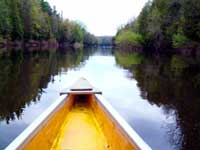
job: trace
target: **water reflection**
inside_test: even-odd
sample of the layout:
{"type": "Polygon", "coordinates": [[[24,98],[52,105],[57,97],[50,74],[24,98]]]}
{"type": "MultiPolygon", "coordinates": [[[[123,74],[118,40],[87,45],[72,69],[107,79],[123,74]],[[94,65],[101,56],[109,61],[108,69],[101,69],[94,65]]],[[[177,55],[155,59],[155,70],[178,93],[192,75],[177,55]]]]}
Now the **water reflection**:
{"type": "Polygon", "coordinates": [[[129,77],[137,80],[137,85],[140,89],[141,96],[145,99],[149,101],[152,105],[155,104],[163,109],[163,111],[168,117],[172,116],[175,120],[166,124],[168,139],[171,143],[174,149],[189,150],[200,150],[200,116],[199,118],[200,110],[200,60],[197,58],[189,58],[175,55],[171,57],[167,58],[159,56],[155,57],[142,57],[138,54],[134,56],[130,56],[130,54],[123,52],[118,51],[116,54],[116,60],[118,64],[127,69],[132,73],[129,77]],[[135,63],[128,64],[126,63],[127,59],[132,59],[135,63]]]}
{"type": "Polygon", "coordinates": [[[84,55],[82,50],[66,50],[64,49],[57,52],[53,51],[45,52],[40,52],[30,53],[25,55],[21,52],[13,52],[10,57],[1,56],[0,63],[0,106],[0,121],[4,120],[8,123],[16,118],[20,118],[23,112],[24,108],[30,105],[30,103],[39,101],[41,96],[44,91],[43,89],[47,88],[47,84],[50,82],[54,82],[54,76],[58,74],[61,70],[67,72],[68,69],[76,67],[88,57],[90,51],[85,50],[84,55]]]}
{"type": "Polygon", "coordinates": [[[82,76],[86,77],[89,81],[103,92],[103,95],[111,104],[128,122],[151,147],[156,150],[173,150],[171,149],[183,150],[187,149],[192,150],[199,149],[200,121],[198,117],[200,105],[199,99],[200,95],[198,92],[200,88],[200,68],[199,64],[200,60],[186,58],[179,56],[175,56],[167,58],[162,57],[148,57],[138,54],[128,54],[125,52],[115,51],[111,49],[103,49],[102,48],[89,50],[85,49],[81,50],[65,49],[40,52],[36,51],[24,54],[21,52],[13,52],[6,56],[1,55],[0,62],[0,119],[0,149],[2,149],[7,145],[29,125],[36,118],[47,108],[51,105],[54,100],[58,97],[61,90],[71,85],[78,77],[82,76]]]}

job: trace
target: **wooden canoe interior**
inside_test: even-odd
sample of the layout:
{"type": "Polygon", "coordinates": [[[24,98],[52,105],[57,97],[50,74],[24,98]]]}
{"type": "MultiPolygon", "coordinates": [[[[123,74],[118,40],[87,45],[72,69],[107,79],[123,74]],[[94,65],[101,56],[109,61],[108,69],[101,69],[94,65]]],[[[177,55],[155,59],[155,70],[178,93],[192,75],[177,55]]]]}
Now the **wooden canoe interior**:
{"type": "Polygon", "coordinates": [[[50,115],[37,130],[32,137],[31,137],[18,149],[33,150],[51,150],[60,150],[58,149],[67,150],[134,150],[138,149],[128,136],[120,127],[107,111],[96,99],[95,95],[91,94],[89,95],[69,95],[66,101],[61,104],[57,109],[57,110],[50,115]]]}

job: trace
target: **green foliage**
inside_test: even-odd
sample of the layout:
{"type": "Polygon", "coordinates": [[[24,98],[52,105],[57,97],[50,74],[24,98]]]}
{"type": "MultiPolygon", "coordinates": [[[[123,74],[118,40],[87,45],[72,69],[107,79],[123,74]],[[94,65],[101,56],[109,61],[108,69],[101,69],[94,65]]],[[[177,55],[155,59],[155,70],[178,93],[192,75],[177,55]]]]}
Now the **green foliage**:
{"type": "Polygon", "coordinates": [[[121,31],[128,31],[138,33],[142,35],[144,39],[143,46],[156,50],[163,51],[166,49],[173,47],[180,47],[194,43],[200,43],[200,0],[149,0],[146,4],[137,18],[131,22],[130,22],[118,31],[116,37],[120,34],[121,31]]]}
{"type": "Polygon", "coordinates": [[[144,36],[146,35],[144,34],[148,31],[146,31],[148,24],[148,16],[150,12],[151,4],[150,0],[149,2],[146,3],[143,9],[138,18],[138,22],[137,20],[138,24],[138,32],[142,34],[144,36]]]}
{"type": "Polygon", "coordinates": [[[117,35],[117,36],[115,40],[117,44],[121,44],[125,43],[129,45],[136,45],[134,46],[142,45],[144,41],[142,35],[141,35],[137,33],[135,33],[131,31],[123,31],[121,32],[117,35]]]}
{"type": "Polygon", "coordinates": [[[11,32],[11,26],[9,17],[9,13],[8,6],[6,2],[6,0],[0,0],[0,36],[3,35],[1,36],[5,36],[11,32]]]}
{"type": "Polygon", "coordinates": [[[79,23],[63,19],[61,14],[57,13],[56,8],[52,8],[47,1],[41,0],[0,0],[0,37],[7,39],[10,37],[14,40],[31,40],[29,39],[38,40],[56,39],[60,42],[66,42],[70,44],[77,43],[75,42],[82,43],[87,40],[87,45],[96,40],[95,36],[92,35],[85,30],[83,26],[79,23]],[[88,37],[90,37],[90,40],[84,39],[88,37]]]}
{"type": "Polygon", "coordinates": [[[10,17],[12,26],[11,35],[11,36],[13,40],[18,39],[22,39],[23,37],[23,33],[24,33],[21,19],[19,10],[20,2],[18,0],[14,0],[16,1],[12,1],[10,4],[10,5],[11,16],[10,17]]]}
{"type": "Polygon", "coordinates": [[[52,9],[48,2],[44,1],[45,0],[40,0],[42,10],[46,13],[48,13],[48,15],[52,15],[52,9]]]}
{"type": "Polygon", "coordinates": [[[200,25],[200,1],[198,0],[181,0],[183,1],[182,4],[182,8],[184,20],[183,26],[184,32],[188,38],[192,39],[194,41],[200,41],[200,27],[199,29],[200,25]]]}
{"type": "Polygon", "coordinates": [[[83,33],[81,28],[77,23],[73,23],[72,26],[72,28],[71,33],[72,31],[71,35],[72,43],[79,42],[79,43],[83,42],[83,33]]]}
{"type": "Polygon", "coordinates": [[[97,45],[98,43],[97,38],[93,35],[87,32],[84,34],[84,42],[83,40],[84,45],[97,45]]]}
{"type": "Polygon", "coordinates": [[[188,41],[188,38],[182,34],[178,33],[179,34],[174,34],[173,37],[173,47],[175,48],[182,47],[186,45],[187,45],[188,41]]]}

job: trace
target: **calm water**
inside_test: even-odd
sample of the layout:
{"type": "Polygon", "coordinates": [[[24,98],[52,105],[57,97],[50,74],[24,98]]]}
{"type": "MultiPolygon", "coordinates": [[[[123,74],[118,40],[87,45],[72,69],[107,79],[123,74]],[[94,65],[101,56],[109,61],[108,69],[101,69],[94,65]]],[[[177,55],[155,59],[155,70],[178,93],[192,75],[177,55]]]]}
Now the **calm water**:
{"type": "Polygon", "coordinates": [[[69,86],[78,78],[84,76],[94,85],[102,90],[104,96],[123,117],[154,150],[193,150],[200,149],[200,91],[200,73],[199,60],[190,59],[178,56],[174,56],[170,58],[162,58],[158,57],[152,58],[148,58],[138,55],[132,55],[107,49],[94,49],[86,50],[63,50],[35,53],[28,54],[24,55],[19,52],[8,57],[1,57],[0,62],[0,150],[5,147],[31,123],[50,105],[59,97],[59,92],[63,89],[69,86]]]}

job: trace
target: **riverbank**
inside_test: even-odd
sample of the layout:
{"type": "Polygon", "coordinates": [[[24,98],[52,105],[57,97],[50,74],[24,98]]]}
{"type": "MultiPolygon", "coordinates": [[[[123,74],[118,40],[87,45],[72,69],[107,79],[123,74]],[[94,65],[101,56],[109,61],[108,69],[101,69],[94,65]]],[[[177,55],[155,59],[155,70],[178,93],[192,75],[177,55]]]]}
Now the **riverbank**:
{"type": "Polygon", "coordinates": [[[124,49],[128,49],[132,48],[132,51],[138,51],[138,46],[142,47],[141,48],[142,52],[153,54],[161,54],[172,53],[185,55],[190,56],[200,56],[200,21],[199,23],[200,17],[200,1],[196,0],[181,0],[177,1],[163,0],[153,0],[147,2],[140,13],[138,17],[130,21],[119,29],[115,37],[115,41],[118,46],[125,45],[124,49]]]}
{"type": "Polygon", "coordinates": [[[124,50],[127,54],[127,52],[132,53],[136,53],[155,55],[171,55],[176,54],[191,57],[189,56],[194,57],[200,57],[200,44],[198,45],[190,46],[186,47],[172,48],[166,49],[165,51],[161,50],[152,49],[144,48],[143,46],[131,45],[117,45],[116,48],[121,51],[123,51],[124,50]]]}
{"type": "Polygon", "coordinates": [[[58,42],[54,39],[50,39],[52,40],[43,40],[39,41],[35,40],[29,40],[25,42],[25,41],[16,40],[16,41],[5,40],[1,40],[0,43],[0,49],[12,49],[19,50],[25,48],[41,48],[43,51],[43,49],[56,48],[59,46],[58,42]]]}
{"type": "Polygon", "coordinates": [[[35,40],[29,40],[25,42],[26,41],[19,41],[1,40],[0,43],[0,53],[9,52],[13,50],[14,51],[21,51],[19,50],[28,51],[49,51],[51,49],[56,49],[60,48],[62,49],[66,48],[71,49],[82,49],[84,47],[91,47],[89,45],[85,45],[82,43],[80,43],[76,42],[72,44],[65,42],[60,43],[58,42],[54,39],[49,39],[51,40],[43,40],[39,41],[35,40]]]}

